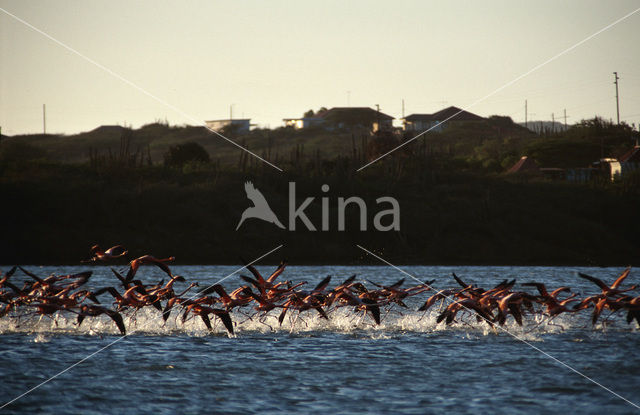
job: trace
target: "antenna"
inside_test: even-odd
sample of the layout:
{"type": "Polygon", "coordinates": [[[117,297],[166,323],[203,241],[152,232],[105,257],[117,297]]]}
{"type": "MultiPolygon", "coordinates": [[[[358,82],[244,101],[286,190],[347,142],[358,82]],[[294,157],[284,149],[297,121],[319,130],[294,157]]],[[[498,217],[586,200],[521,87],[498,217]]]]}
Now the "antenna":
{"type": "Polygon", "coordinates": [[[618,82],[619,78],[617,72],[613,72],[615,79],[614,83],[616,88],[616,100],[617,118],[617,122],[618,126],[620,124],[619,105],[619,99],[618,86],[618,82]]]}
{"type": "Polygon", "coordinates": [[[567,116],[566,109],[564,109],[564,114],[563,119],[564,117],[564,121],[565,131],[567,128],[567,118],[571,117],[569,116],[567,116]]]}

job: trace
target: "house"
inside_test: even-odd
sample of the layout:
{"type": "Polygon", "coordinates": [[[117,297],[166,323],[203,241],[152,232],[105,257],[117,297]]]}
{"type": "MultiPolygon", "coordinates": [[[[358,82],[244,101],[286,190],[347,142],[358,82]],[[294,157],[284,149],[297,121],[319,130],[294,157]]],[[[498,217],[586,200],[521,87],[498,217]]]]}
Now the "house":
{"type": "Polygon", "coordinates": [[[437,123],[431,114],[412,114],[402,119],[404,132],[405,131],[420,132],[428,130],[432,127],[436,127],[437,123]]]}
{"type": "Polygon", "coordinates": [[[292,127],[296,129],[301,129],[314,127],[322,125],[325,120],[321,117],[316,116],[312,117],[292,118],[288,118],[282,119],[286,127],[292,127]]]}
{"type": "Polygon", "coordinates": [[[463,110],[455,106],[451,106],[432,114],[412,114],[404,118],[403,119],[403,128],[405,131],[420,132],[432,129],[432,131],[440,131],[447,126],[447,124],[476,122],[484,120],[484,118],[472,113],[463,110]]]}
{"type": "Polygon", "coordinates": [[[603,158],[598,161],[593,163],[592,163],[594,167],[599,168],[603,174],[610,178],[612,182],[621,176],[622,172],[622,167],[620,161],[614,158],[603,158]]]}
{"type": "Polygon", "coordinates": [[[215,120],[205,121],[206,127],[212,130],[219,132],[226,127],[232,126],[235,134],[241,134],[249,132],[251,126],[250,119],[224,119],[222,120],[215,120]]]}
{"type": "Polygon", "coordinates": [[[361,128],[372,132],[383,131],[390,131],[392,128],[392,122],[394,118],[379,111],[366,107],[334,107],[322,114],[323,124],[326,129],[348,129],[361,128]]]}
{"type": "Polygon", "coordinates": [[[282,119],[286,126],[290,126],[299,129],[320,126],[328,130],[347,129],[362,129],[373,132],[382,131],[390,131],[392,128],[392,123],[393,117],[368,107],[335,107],[328,110],[318,113],[314,116],[297,118],[288,118],[282,119]]]}

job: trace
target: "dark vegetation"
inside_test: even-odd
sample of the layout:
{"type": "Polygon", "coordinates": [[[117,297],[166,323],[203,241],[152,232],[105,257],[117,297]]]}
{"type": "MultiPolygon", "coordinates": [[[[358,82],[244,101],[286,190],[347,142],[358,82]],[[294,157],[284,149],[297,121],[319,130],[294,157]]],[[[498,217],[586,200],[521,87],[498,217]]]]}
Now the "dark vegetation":
{"type": "Polygon", "coordinates": [[[194,142],[189,142],[187,143],[170,146],[168,151],[164,157],[164,162],[165,166],[182,168],[189,163],[206,163],[210,162],[209,156],[205,149],[200,145],[194,142]]]}
{"type": "Polygon", "coordinates": [[[632,174],[615,183],[602,179],[583,184],[547,180],[541,177],[504,175],[504,171],[524,155],[532,157],[543,167],[585,167],[602,156],[616,156],[630,148],[639,134],[626,126],[614,126],[597,119],[584,122],[561,134],[536,135],[502,117],[492,117],[480,125],[453,125],[442,133],[430,133],[357,174],[356,169],[409,137],[371,136],[340,131],[278,129],[255,131],[231,138],[285,170],[281,173],[201,128],[153,124],[134,130],[108,126],[74,136],[28,136],[4,137],[0,143],[0,192],[3,206],[1,263],[75,263],[93,243],[126,245],[132,256],[150,253],[159,257],[175,255],[179,263],[239,263],[240,257],[254,258],[284,243],[272,262],[286,256],[292,263],[351,263],[371,260],[354,245],[361,244],[395,263],[454,264],[542,264],[627,265],[640,259],[640,175],[632,174]],[[288,182],[295,182],[298,205],[307,197],[317,198],[305,212],[319,229],[322,215],[321,197],[329,197],[331,232],[308,232],[299,221],[295,233],[252,218],[235,232],[242,211],[251,205],[242,184],[249,179],[263,193],[282,222],[288,226],[288,182]],[[401,205],[401,231],[379,232],[372,227],[373,216],[381,209],[374,200],[382,196],[394,196],[401,205]],[[345,232],[337,231],[337,197],[361,196],[368,204],[368,230],[360,232],[357,211],[349,207],[345,232]],[[328,193],[320,191],[323,184],[331,186],[328,193]]]}

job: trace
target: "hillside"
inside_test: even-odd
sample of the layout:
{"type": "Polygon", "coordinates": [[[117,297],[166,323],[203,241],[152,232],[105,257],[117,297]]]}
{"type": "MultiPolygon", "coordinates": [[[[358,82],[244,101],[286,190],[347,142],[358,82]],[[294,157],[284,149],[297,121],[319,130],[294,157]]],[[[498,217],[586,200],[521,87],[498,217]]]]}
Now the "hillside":
{"type": "MultiPolygon", "coordinates": [[[[105,156],[119,153],[125,145],[129,154],[141,153],[147,161],[149,154],[152,164],[162,164],[164,155],[170,146],[190,142],[196,142],[205,148],[210,155],[211,159],[225,165],[237,165],[242,152],[237,147],[203,127],[185,126],[170,126],[156,123],[146,125],[136,130],[132,130],[119,126],[101,126],[91,131],[73,135],[28,135],[4,137],[1,150],[7,151],[6,147],[17,146],[26,150],[30,148],[35,152],[33,158],[43,158],[50,162],[67,163],[85,163],[89,161],[91,152],[97,152],[98,156],[105,156]]],[[[273,160],[287,158],[300,146],[304,146],[303,151],[309,154],[314,154],[320,151],[331,157],[331,155],[348,153],[351,147],[351,135],[346,133],[332,134],[321,131],[303,132],[283,128],[275,130],[255,130],[245,135],[239,136],[230,135],[229,138],[246,148],[259,154],[270,154],[273,160]]]]}
{"type": "MultiPolygon", "coordinates": [[[[506,117],[493,116],[478,123],[451,125],[441,132],[428,132],[403,149],[407,153],[429,154],[438,163],[452,165],[459,169],[481,173],[493,173],[505,171],[524,155],[532,157],[543,167],[585,167],[602,157],[617,157],[629,148],[638,137],[638,132],[625,125],[617,126],[597,118],[579,123],[560,133],[537,135],[506,117]]],[[[162,164],[169,147],[188,142],[198,143],[208,152],[212,161],[222,166],[237,167],[244,163],[245,152],[203,127],[176,126],[154,123],[132,130],[119,126],[102,126],[88,132],[68,136],[46,135],[31,135],[3,137],[0,147],[0,158],[17,158],[40,159],[55,163],[87,163],[96,158],[113,157],[120,154],[136,155],[145,164],[162,164]]],[[[273,130],[257,129],[241,136],[225,133],[230,139],[276,164],[305,160],[335,160],[341,158],[371,159],[384,149],[389,149],[414,136],[409,135],[378,138],[346,130],[331,132],[320,129],[295,130],[291,128],[280,128],[273,130]]]]}

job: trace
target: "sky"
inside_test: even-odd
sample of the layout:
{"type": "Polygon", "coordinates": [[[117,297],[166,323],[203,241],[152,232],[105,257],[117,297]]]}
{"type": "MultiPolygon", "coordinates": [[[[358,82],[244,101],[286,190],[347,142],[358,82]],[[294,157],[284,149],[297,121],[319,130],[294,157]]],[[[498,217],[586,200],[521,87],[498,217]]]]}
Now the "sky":
{"type": "Polygon", "coordinates": [[[309,109],[339,106],[380,106],[381,111],[400,120],[403,100],[406,114],[435,112],[452,104],[482,116],[506,115],[522,123],[527,99],[529,120],[563,120],[565,110],[569,124],[598,115],[616,121],[614,70],[619,73],[620,119],[639,128],[640,115],[640,11],[548,63],[555,56],[640,7],[640,1],[444,1],[180,1],[0,0],[0,127],[5,135],[43,132],[43,103],[46,107],[47,133],[73,134],[106,125],[140,126],[161,120],[174,125],[194,125],[212,119],[250,118],[258,127],[282,127],[282,118],[298,117],[309,109]]]}

